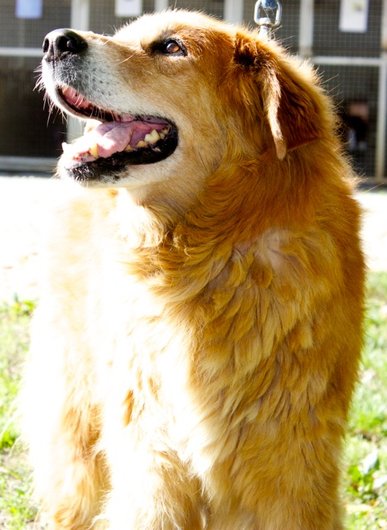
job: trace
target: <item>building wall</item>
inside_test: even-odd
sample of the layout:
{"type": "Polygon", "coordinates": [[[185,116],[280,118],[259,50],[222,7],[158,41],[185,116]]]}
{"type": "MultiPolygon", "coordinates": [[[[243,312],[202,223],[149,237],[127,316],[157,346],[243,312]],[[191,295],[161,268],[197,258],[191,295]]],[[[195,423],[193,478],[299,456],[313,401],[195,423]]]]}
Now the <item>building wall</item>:
{"type": "MultiPolygon", "coordinates": [[[[326,88],[336,101],[338,111],[343,119],[343,138],[347,145],[356,167],[363,175],[374,176],[376,172],[377,135],[378,127],[380,132],[379,98],[381,67],[379,61],[381,56],[382,10],[386,0],[369,0],[369,7],[367,31],[363,33],[343,32],[339,30],[340,0],[314,0],[313,41],[311,48],[311,59],[316,61],[319,73],[326,88]]],[[[15,15],[15,0],[0,0],[0,131],[0,170],[7,157],[32,157],[55,158],[60,154],[62,141],[66,138],[67,127],[56,111],[49,113],[49,106],[43,104],[43,93],[33,90],[39,75],[37,71],[41,57],[40,46],[45,34],[53,28],[70,26],[72,18],[71,8],[79,4],[73,0],[43,0],[43,17],[34,20],[18,19],[15,15]]],[[[283,14],[282,25],[275,35],[291,53],[300,53],[300,13],[304,0],[283,0],[283,14]]],[[[115,16],[113,0],[85,0],[90,2],[89,28],[95,32],[111,33],[126,20],[115,16]]],[[[172,8],[199,9],[222,19],[227,0],[165,0],[164,4],[172,8]]],[[[245,23],[253,28],[254,0],[244,0],[241,12],[245,23]]],[[[157,4],[157,0],[143,0],[143,12],[152,12],[157,4]]],[[[387,167],[384,167],[384,177],[387,173],[387,167]]]]}

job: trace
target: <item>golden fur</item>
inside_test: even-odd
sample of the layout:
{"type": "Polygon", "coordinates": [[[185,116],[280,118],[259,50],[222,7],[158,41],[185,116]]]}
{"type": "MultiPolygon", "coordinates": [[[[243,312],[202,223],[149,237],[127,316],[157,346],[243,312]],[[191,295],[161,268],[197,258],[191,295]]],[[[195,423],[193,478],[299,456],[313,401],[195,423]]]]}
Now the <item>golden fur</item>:
{"type": "Polygon", "coordinates": [[[84,35],[95,51],[97,67],[105,56],[111,66],[109,86],[120,82],[128,102],[173,118],[180,132],[177,152],[161,163],[129,168],[114,187],[84,187],[63,183],[63,200],[50,229],[52,235],[40,304],[35,317],[32,351],[25,379],[25,429],[34,468],[36,490],[53,529],[168,530],[339,530],[343,528],[338,490],[341,446],[361,348],[364,265],[359,243],[359,207],[351,196],[350,171],[336,136],[333,110],[311,69],[291,58],[275,43],[262,41],[257,34],[198,14],[179,11],[143,17],[110,38],[89,33],[84,35]],[[164,31],[179,36],[190,52],[186,58],[155,57],[147,53],[147,46],[164,31]]]}

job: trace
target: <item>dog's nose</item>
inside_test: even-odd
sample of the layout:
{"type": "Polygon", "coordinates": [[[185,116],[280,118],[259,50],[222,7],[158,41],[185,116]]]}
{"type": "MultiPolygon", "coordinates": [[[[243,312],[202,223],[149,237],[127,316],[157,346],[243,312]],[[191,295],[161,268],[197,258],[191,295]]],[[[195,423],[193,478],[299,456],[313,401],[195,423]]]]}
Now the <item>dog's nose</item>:
{"type": "Polygon", "coordinates": [[[77,55],[84,51],[87,47],[87,43],[84,38],[72,30],[68,29],[57,29],[47,34],[43,42],[43,49],[44,57],[47,61],[58,60],[70,55],[77,55]]]}

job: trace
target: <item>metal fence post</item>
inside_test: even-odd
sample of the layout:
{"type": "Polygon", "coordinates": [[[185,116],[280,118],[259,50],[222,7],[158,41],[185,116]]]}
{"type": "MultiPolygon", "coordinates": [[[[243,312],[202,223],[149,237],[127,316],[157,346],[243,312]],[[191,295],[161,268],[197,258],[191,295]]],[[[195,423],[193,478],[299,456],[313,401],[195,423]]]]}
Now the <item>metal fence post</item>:
{"type": "Polygon", "coordinates": [[[238,1],[234,0],[224,0],[224,19],[228,22],[238,24],[243,21],[244,9],[244,1],[242,0],[238,1]]]}
{"type": "Polygon", "coordinates": [[[308,58],[312,56],[313,52],[313,37],[314,15],[314,0],[300,0],[300,11],[299,34],[299,40],[298,44],[299,48],[299,54],[303,57],[308,58]]]}
{"type": "Polygon", "coordinates": [[[387,0],[383,0],[382,5],[381,43],[381,63],[379,69],[378,105],[376,136],[376,182],[386,182],[386,158],[385,151],[387,147],[387,126],[386,122],[387,112],[387,0]]]}

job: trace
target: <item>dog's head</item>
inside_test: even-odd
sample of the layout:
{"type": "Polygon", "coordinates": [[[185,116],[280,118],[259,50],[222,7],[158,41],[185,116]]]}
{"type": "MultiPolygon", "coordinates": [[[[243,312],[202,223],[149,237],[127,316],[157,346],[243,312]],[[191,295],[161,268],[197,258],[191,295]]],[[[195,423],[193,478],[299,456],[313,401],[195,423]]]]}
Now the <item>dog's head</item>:
{"type": "Polygon", "coordinates": [[[60,174],[83,182],[117,184],[135,188],[167,180],[178,188],[202,181],[225,161],[254,159],[263,153],[269,153],[278,160],[284,159],[289,151],[318,138],[326,121],[320,101],[321,97],[310,70],[298,71],[278,45],[260,40],[256,33],[236,28],[201,14],[182,11],[172,11],[142,17],[120,30],[112,37],[69,30],[57,30],[48,34],[44,42],[43,79],[47,92],[55,104],[66,112],[88,122],[85,134],[71,145],[65,144],[59,167],[60,174]]]}

